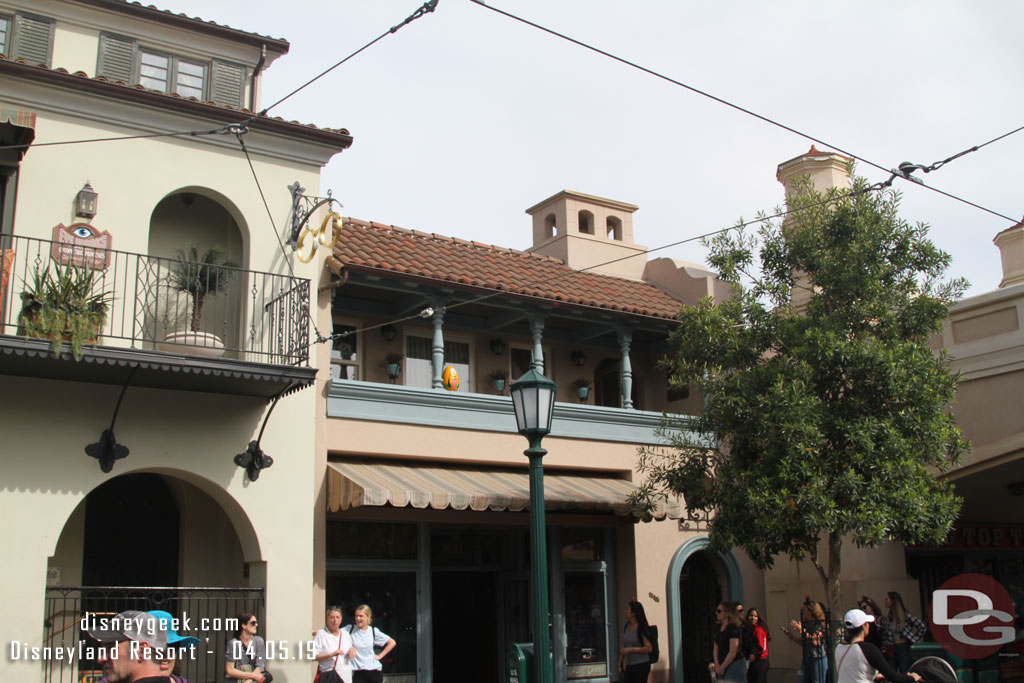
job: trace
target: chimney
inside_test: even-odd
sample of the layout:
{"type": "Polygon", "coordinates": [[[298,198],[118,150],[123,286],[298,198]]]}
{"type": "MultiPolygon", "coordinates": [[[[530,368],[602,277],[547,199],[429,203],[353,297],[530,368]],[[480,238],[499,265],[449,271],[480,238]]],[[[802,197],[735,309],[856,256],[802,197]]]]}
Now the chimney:
{"type": "Polygon", "coordinates": [[[1021,222],[997,234],[993,241],[1000,250],[1003,276],[998,288],[1003,288],[1024,283],[1024,220],[1021,222]]]}
{"type": "Polygon", "coordinates": [[[559,258],[568,266],[578,270],[592,268],[595,272],[634,279],[642,278],[647,261],[647,247],[633,242],[633,213],[639,208],[635,205],[571,191],[564,190],[525,210],[533,219],[533,246],[528,250],[559,258]]]}
{"type": "MultiPolygon", "coordinates": [[[[823,193],[833,187],[845,189],[851,188],[850,167],[850,158],[837,153],[819,151],[813,144],[807,153],[781,163],[777,168],[777,179],[786,189],[787,199],[796,188],[796,181],[808,176],[814,190],[823,193]]],[[[802,311],[809,301],[812,293],[809,281],[805,273],[797,272],[795,276],[795,286],[791,296],[791,304],[798,311],[802,311]]]]}

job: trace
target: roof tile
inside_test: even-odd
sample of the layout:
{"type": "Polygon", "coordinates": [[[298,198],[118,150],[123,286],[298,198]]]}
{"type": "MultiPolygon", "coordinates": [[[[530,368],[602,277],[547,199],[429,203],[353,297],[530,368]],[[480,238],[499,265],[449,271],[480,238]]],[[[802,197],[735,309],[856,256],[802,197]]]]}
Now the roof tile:
{"type": "Polygon", "coordinates": [[[412,274],[431,279],[459,283],[479,289],[505,291],[546,300],[666,319],[675,319],[681,303],[650,283],[569,268],[558,258],[413,230],[345,217],[343,234],[334,249],[334,255],[350,269],[384,270],[400,274],[412,274]]]}

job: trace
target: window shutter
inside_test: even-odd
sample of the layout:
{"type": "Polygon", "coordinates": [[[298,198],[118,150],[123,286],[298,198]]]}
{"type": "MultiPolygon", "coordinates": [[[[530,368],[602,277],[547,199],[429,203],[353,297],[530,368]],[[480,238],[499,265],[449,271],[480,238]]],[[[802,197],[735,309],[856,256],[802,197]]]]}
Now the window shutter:
{"type": "Polygon", "coordinates": [[[12,59],[22,59],[31,64],[44,64],[50,67],[54,21],[48,18],[19,14],[15,18],[14,38],[11,53],[12,59]]]}
{"type": "Polygon", "coordinates": [[[133,84],[134,47],[134,40],[108,34],[100,33],[97,77],[103,77],[113,81],[119,81],[129,84],[133,84]]]}
{"type": "Polygon", "coordinates": [[[243,107],[244,86],[243,81],[245,73],[244,67],[217,61],[213,61],[211,71],[210,99],[216,104],[223,106],[243,107]]]}

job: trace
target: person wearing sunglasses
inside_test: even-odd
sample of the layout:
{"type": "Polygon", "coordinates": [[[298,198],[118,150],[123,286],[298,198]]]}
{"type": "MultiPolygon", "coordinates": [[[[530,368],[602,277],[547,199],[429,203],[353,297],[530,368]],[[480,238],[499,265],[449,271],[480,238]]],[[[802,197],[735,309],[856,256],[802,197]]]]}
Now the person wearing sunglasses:
{"type": "Polygon", "coordinates": [[[226,683],[235,683],[240,680],[251,680],[257,683],[267,683],[271,682],[271,677],[266,671],[266,647],[264,639],[257,635],[258,623],[256,616],[251,613],[247,612],[238,616],[238,627],[233,636],[227,643],[225,668],[226,678],[226,683]]]}

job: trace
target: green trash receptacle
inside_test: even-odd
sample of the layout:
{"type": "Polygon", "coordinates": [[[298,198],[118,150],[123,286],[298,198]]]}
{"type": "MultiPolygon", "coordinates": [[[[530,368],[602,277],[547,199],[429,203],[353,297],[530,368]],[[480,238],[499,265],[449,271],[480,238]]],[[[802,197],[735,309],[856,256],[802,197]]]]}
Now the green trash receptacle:
{"type": "MultiPolygon", "coordinates": [[[[509,683],[534,683],[533,676],[534,643],[512,643],[509,649],[508,658],[509,683]]],[[[548,666],[553,667],[553,656],[549,650],[548,655],[548,666]]]]}
{"type": "Polygon", "coordinates": [[[512,643],[509,649],[508,658],[508,668],[509,676],[508,683],[532,683],[533,653],[533,643],[512,643]]]}

